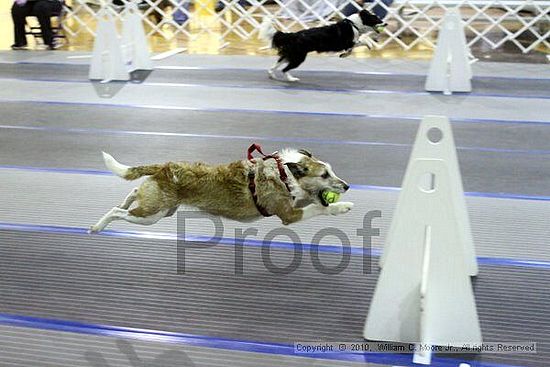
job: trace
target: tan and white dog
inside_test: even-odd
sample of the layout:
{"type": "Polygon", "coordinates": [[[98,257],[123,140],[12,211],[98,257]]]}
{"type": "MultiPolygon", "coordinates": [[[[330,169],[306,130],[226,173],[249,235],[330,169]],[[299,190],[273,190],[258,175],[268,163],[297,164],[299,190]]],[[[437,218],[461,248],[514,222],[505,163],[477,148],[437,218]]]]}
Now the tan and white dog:
{"type": "Polygon", "coordinates": [[[317,159],[305,150],[286,149],[268,156],[263,154],[260,147],[254,144],[249,148],[248,160],[242,160],[223,165],[214,166],[201,163],[173,162],[133,167],[126,166],[118,162],[109,154],[102,153],[107,168],[117,175],[127,180],[134,180],[143,176],[150,176],[138,187],[134,188],[120,205],[113,208],[94,225],[90,227],[90,233],[98,233],[114,220],[124,220],[135,224],[151,225],[163,218],[174,214],[180,205],[188,205],[212,214],[243,222],[256,220],[264,216],[277,215],[285,225],[320,215],[336,215],[346,213],[352,209],[354,203],[348,202],[326,203],[321,193],[325,190],[342,193],[349,189],[348,184],[335,175],[330,165],[317,159]],[[262,154],[262,158],[252,158],[252,154],[256,149],[262,154]]]}

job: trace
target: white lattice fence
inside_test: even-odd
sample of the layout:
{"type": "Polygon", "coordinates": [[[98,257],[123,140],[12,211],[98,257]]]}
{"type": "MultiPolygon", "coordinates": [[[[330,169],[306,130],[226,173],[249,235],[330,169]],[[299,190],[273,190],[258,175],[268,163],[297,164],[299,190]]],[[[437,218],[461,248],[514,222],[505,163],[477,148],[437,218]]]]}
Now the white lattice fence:
{"type": "MultiPolygon", "coordinates": [[[[189,8],[183,0],[144,0],[138,2],[146,31],[148,36],[158,35],[168,40],[181,34],[192,38],[202,33],[218,34],[220,29],[232,29],[232,32],[239,33],[238,29],[224,18],[225,10],[217,11],[208,5],[208,0],[201,2],[197,1],[193,3],[193,9],[189,8]],[[179,11],[180,16],[179,20],[174,16],[175,10],[179,11]]],[[[94,1],[75,0],[69,2],[64,22],[64,29],[73,36],[85,32],[95,36],[95,28],[100,11],[103,7],[119,21],[124,18],[126,6],[130,0],[120,0],[120,5],[94,1]]]]}
{"type": "Polygon", "coordinates": [[[388,10],[396,24],[395,28],[390,26],[387,30],[388,37],[380,41],[377,47],[383,47],[392,42],[396,42],[405,49],[410,49],[420,42],[433,46],[435,35],[442,19],[441,15],[445,9],[458,6],[462,13],[469,39],[469,47],[479,42],[485,42],[492,48],[498,48],[508,41],[513,43],[522,51],[526,53],[541,45],[550,48],[549,40],[550,36],[550,1],[489,1],[471,0],[453,1],[437,0],[433,1],[411,0],[397,2],[388,10]],[[524,37],[528,42],[520,42],[520,38],[526,32],[531,33],[530,37],[524,37]],[[412,33],[413,37],[402,37],[412,33]]]}
{"type": "MultiPolygon", "coordinates": [[[[207,33],[224,40],[230,35],[237,35],[241,40],[255,39],[260,22],[265,15],[271,17],[282,31],[297,30],[330,23],[349,14],[350,8],[358,9],[362,6],[387,14],[386,21],[389,25],[374,45],[379,48],[395,43],[407,51],[419,44],[433,46],[444,11],[452,7],[459,7],[464,20],[470,45],[483,42],[493,48],[498,48],[506,42],[512,42],[523,52],[527,53],[537,47],[550,48],[550,1],[530,0],[515,1],[497,0],[396,0],[388,6],[389,0],[376,0],[359,5],[356,0],[142,0],[140,6],[148,35],[159,35],[168,40],[181,35],[192,38],[207,33]]],[[[65,26],[68,32],[73,35],[83,32],[93,34],[100,6],[91,2],[96,0],[72,0],[66,17],[65,26]]],[[[126,0],[116,0],[113,5],[109,0],[108,10],[118,18],[123,18],[126,0]]]]}

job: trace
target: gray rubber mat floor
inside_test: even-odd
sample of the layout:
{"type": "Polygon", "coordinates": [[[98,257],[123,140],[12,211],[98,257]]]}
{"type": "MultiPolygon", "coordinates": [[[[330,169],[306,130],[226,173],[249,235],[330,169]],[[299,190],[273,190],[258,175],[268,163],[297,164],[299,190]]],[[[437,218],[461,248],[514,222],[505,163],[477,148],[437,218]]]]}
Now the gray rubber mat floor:
{"type": "MultiPolygon", "coordinates": [[[[369,275],[362,256],[352,256],[348,267],[339,275],[324,275],[314,268],[306,251],[297,270],[285,276],[269,272],[263,264],[259,247],[245,247],[243,275],[235,275],[234,250],[230,245],[190,250],[185,253],[185,274],[176,275],[176,267],[179,254],[173,241],[158,241],[110,238],[101,236],[16,233],[2,232],[1,236],[0,267],[2,298],[0,312],[58,319],[69,319],[92,324],[102,324],[187,333],[215,337],[289,344],[299,341],[361,341],[363,324],[377,277],[376,272],[369,275]]],[[[550,311],[546,295],[550,274],[547,270],[528,270],[511,267],[482,266],[474,285],[479,316],[485,341],[512,340],[516,342],[538,341],[537,354],[519,355],[482,353],[476,360],[526,366],[545,366],[550,355],[548,340],[550,325],[547,315],[550,311]]],[[[271,260],[280,267],[292,261],[293,251],[271,248],[271,260]]],[[[328,267],[336,266],[341,260],[341,254],[321,254],[321,262],[328,267]]]]}
{"type": "MultiPolygon", "coordinates": [[[[221,57],[181,55],[155,63],[156,69],[141,83],[88,83],[85,59],[68,59],[73,53],[0,52],[0,247],[0,366],[130,366],[155,365],[216,366],[413,366],[410,355],[300,356],[287,352],[296,341],[362,341],[362,330],[378,272],[375,265],[385,238],[418,124],[424,114],[447,114],[452,121],[481,272],[473,284],[485,342],[537,342],[537,354],[494,354],[435,356],[433,366],[452,367],[466,361],[477,367],[546,367],[550,361],[550,304],[547,294],[550,277],[549,228],[547,224],[550,201],[550,72],[545,65],[474,63],[474,94],[446,97],[421,91],[428,63],[414,60],[361,60],[311,57],[297,73],[303,81],[291,85],[267,80],[265,70],[274,60],[270,57],[221,57]],[[332,164],[336,172],[354,186],[345,197],[357,205],[349,215],[327,219],[319,218],[292,226],[307,247],[315,233],[329,224],[342,230],[351,239],[352,253],[349,266],[339,275],[324,275],[313,268],[308,250],[294,273],[284,276],[269,273],[262,262],[260,240],[244,242],[244,275],[234,275],[235,229],[255,226],[259,238],[281,225],[274,217],[247,225],[224,220],[226,245],[186,251],[186,274],[177,274],[178,255],[176,217],[169,218],[147,228],[119,222],[103,235],[89,236],[84,231],[136,184],[106,174],[100,152],[104,149],[126,164],[184,160],[220,163],[243,158],[246,148],[253,142],[261,143],[266,152],[288,146],[305,147],[332,164]],[[373,240],[373,257],[364,257],[356,231],[368,210],[382,210],[381,235],[373,240]],[[364,260],[373,267],[364,274],[364,260]]],[[[327,266],[339,263],[341,247],[330,238],[321,241],[320,259],[327,266]]],[[[295,246],[283,241],[271,249],[273,262],[282,266],[289,264],[295,246]]],[[[211,235],[211,228],[198,221],[188,225],[186,234],[198,239],[211,235]]]]}
{"type": "MultiPolygon", "coordinates": [[[[296,146],[308,149],[334,166],[337,173],[352,184],[396,187],[400,185],[419,122],[404,119],[340,118],[321,116],[310,119],[298,114],[281,116],[262,113],[243,113],[180,111],[163,111],[140,109],[99,108],[86,106],[40,105],[28,109],[29,103],[6,103],[4,109],[4,126],[0,126],[0,150],[3,165],[47,167],[64,167],[105,170],[100,151],[107,151],[126,164],[161,162],[166,160],[203,161],[215,163],[227,161],[227,157],[242,158],[251,141],[261,143],[267,151],[275,151],[287,146],[296,146]],[[364,162],[363,169],[357,169],[356,161],[349,157],[355,157],[364,162]],[[34,148],[30,150],[21,141],[25,141],[34,148]],[[241,131],[243,135],[235,135],[235,130],[241,131]],[[147,152],[142,151],[145,145],[149,148],[147,152]]],[[[550,147],[546,125],[534,124],[456,123],[455,133],[465,190],[478,192],[511,193],[529,195],[550,195],[550,147]]]]}
{"type": "MultiPolygon", "coordinates": [[[[80,173],[45,172],[22,169],[0,169],[0,192],[5,210],[0,213],[0,223],[19,223],[32,226],[48,226],[86,229],[112,207],[121,201],[137,183],[124,181],[117,177],[93,174],[80,173]],[[17,194],[13,195],[13,187],[18,187],[17,194]],[[52,205],[52,203],[64,203],[61,205],[52,205]]],[[[478,256],[491,259],[512,259],[520,261],[540,260],[550,262],[547,240],[550,236],[550,229],[547,225],[548,202],[540,200],[519,200],[468,196],[467,201],[478,256]]],[[[352,190],[342,197],[355,203],[354,210],[346,215],[330,218],[330,225],[341,229],[350,241],[350,246],[363,247],[363,238],[357,235],[357,228],[362,228],[364,216],[371,210],[380,210],[382,217],[375,220],[375,225],[380,228],[380,236],[373,239],[373,249],[381,250],[392,218],[398,193],[394,191],[378,190],[352,190]]],[[[272,217],[251,223],[243,223],[222,219],[224,230],[223,237],[236,238],[236,231],[254,227],[259,231],[252,239],[261,239],[281,226],[280,219],[272,217]]],[[[109,228],[122,232],[143,231],[168,234],[177,232],[177,219],[175,215],[148,227],[139,227],[123,221],[114,222],[109,228]]],[[[287,227],[298,233],[303,243],[312,243],[315,234],[327,226],[327,217],[318,217],[287,227]]],[[[188,235],[211,237],[214,232],[210,222],[188,220],[186,230],[188,235]]],[[[320,243],[338,245],[340,240],[328,236],[320,243]]],[[[192,209],[181,206],[181,212],[192,209]]]]}
{"type": "MultiPolygon", "coordinates": [[[[33,329],[18,327],[0,326],[0,362],[2,366],[16,366],[25,367],[32,366],[55,367],[63,366],[82,367],[139,367],[143,366],[154,367],[204,367],[227,366],[258,367],[270,367],[274,366],[289,367],[356,367],[357,363],[276,355],[267,355],[262,353],[229,351],[218,349],[214,351],[210,348],[203,348],[189,345],[184,346],[163,342],[155,342],[139,340],[133,340],[104,336],[80,335],[76,339],[69,333],[33,329]]],[[[364,362],[361,366],[370,367],[381,366],[364,362]]]]}
{"type": "MultiPolygon", "coordinates": [[[[310,90],[334,92],[346,92],[383,91],[399,93],[418,93],[427,94],[424,90],[425,77],[421,75],[355,75],[344,72],[324,71],[297,71],[293,73],[302,79],[299,83],[290,83],[273,81],[267,78],[265,70],[248,69],[217,69],[157,70],[149,76],[141,78],[139,73],[133,74],[134,82],[143,82],[147,84],[158,83],[179,83],[244,88],[264,88],[273,89],[282,88],[290,90],[310,90]]],[[[14,64],[4,66],[0,71],[0,78],[9,78],[29,80],[88,82],[88,66],[84,65],[42,64],[14,64]]],[[[512,81],[506,78],[484,77],[475,77],[473,81],[474,95],[501,95],[523,97],[550,98],[550,79],[519,79],[512,81]]]]}

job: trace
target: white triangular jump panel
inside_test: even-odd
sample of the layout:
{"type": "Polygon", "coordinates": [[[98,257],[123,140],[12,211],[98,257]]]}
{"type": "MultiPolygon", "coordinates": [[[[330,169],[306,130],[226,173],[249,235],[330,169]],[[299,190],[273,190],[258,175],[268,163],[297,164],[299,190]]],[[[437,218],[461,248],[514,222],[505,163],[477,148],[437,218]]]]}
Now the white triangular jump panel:
{"type": "Polygon", "coordinates": [[[470,51],[466,41],[462,20],[458,9],[452,8],[447,11],[441,26],[438,37],[437,44],[432,60],[425,85],[426,91],[438,91],[448,95],[454,92],[471,92],[472,89],[471,84],[472,73],[469,59],[470,51]]]}
{"type": "Polygon", "coordinates": [[[393,229],[392,248],[387,254],[374,294],[365,325],[364,337],[369,340],[461,346],[465,343],[481,343],[481,333],[470,278],[466,270],[463,248],[460,241],[456,202],[453,197],[458,190],[457,181],[449,174],[451,167],[443,159],[415,159],[409,164],[398,206],[392,223],[393,229]]]}
{"type": "MultiPolygon", "coordinates": [[[[450,193],[450,199],[453,203],[456,231],[459,245],[463,250],[466,272],[471,276],[477,275],[478,269],[474,243],[471,230],[469,217],[465,200],[463,187],[452,130],[448,118],[441,116],[427,116],[422,121],[419,126],[407,169],[405,175],[405,179],[409,175],[415,161],[419,159],[442,159],[448,168],[451,182],[450,193]]],[[[400,215],[415,215],[402,212],[401,206],[406,203],[405,190],[405,182],[403,182],[402,190],[399,196],[394,217],[389,229],[385,244],[383,253],[380,259],[380,266],[383,267],[389,253],[394,250],[394,245],[398,242],[395,238],[397,231],[396,225],[400,215]]],[[[430,179],[429,175],[424,177],[430,179]]]]}
{"type": "Polygon", "coordinates": [[[131,2],[128,6],[127,13],[123,23],[122,36],[122,44],[124,51],[124,59],[130,66],[130,71],[139,70],[153,70],[153,65],[150,54],[146,34],[143,25],[141,14],[135,2],[131,2]]]}
{"type": "Polygon", "coordinates": [[[126,65],[123,58],[120,41],[116,29],[115,22],[111,15],[104,16],[105,12],[103,10],[101,15],[98,19],[96,34],[89,73],[89,79],[94,80],[112,81],[110,80],[127,81],[130,77],[126,65]]]}

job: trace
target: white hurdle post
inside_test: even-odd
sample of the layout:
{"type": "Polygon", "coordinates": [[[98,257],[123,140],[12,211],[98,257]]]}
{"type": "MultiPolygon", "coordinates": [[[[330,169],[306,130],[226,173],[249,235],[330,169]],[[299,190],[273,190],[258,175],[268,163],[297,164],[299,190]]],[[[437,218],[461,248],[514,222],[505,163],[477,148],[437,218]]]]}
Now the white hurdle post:
{"type": "Polygon", "coordinates": [[[130,77],[125,63],[123,57],[120,41],[116,30],[115,21],[112,15],[106,11],[106,7],[104,3],[99,13],[98,22],[89,73],[89,79],[94,80],[101,80],[105,82],[117,80],[120,81],[128,81],[130,77]]]}
{"type": "Polygon", "coordinates": [[[126,15],[123,22],[122,37],[122,46],[125,52],[124,53],[126,63],[130,65],[129,71],[140,70],[153,70],[153,65],[150,54],[147,39],[143,25],[142,16],[136,1],[130,0],[127,6],[126,15]]]}
{"type": "MultiPolygon", "coordinates": [[[[438,116],[426,116],[420,124],[404,178],[409,177],[414,162],[420,159],[443,159],[448,168],[453,184],[451,188],[452,192],[451,197],[453,201],[454,213],[457,219],[458,244],[463,248],[466,272],[471,276],[476,276],[478,272],[478,267],[471,227],[465,200],[462,180],[456,152],[455,144],[451,126],[449,121],[446,117],[438,116]],[[427,135],[432,133],[440,135],[441,140],[436,143],[432,142],[427,135]]],[[[397,218],[402,211],[401,207],[406,199],[403,189],[397,203],[394,219],[390,225],[383,252],[380,258],[379,266],[383,267],[386,259],[393,245],[396,232],[397,218]]]]}
{"type": "Polygon", "coordinates": [[[425,85],[426,91],[437,91],[449,95],[453,92],[472,92],[471,82],[472,74],[469,58],[471,54],[465,38],[464,28],[458,8],[454,8],[447,11],[440,28],[436,48],[431,63],[425,85]]]}
{"type": "MultiPolygon", "coordinates": [[[[405,176],[385,248],[382,268],[365,324],[364,338],[372,340],[462,347],[464,343],[481,343],[482,339],[470,277],[478,271],[464,199],[462,186],[450,124],[446,117],[428,116],[421,122],[405,176]]],[[[430,364],[430,355],[415,355],[415,362],[430,364]]]]}

